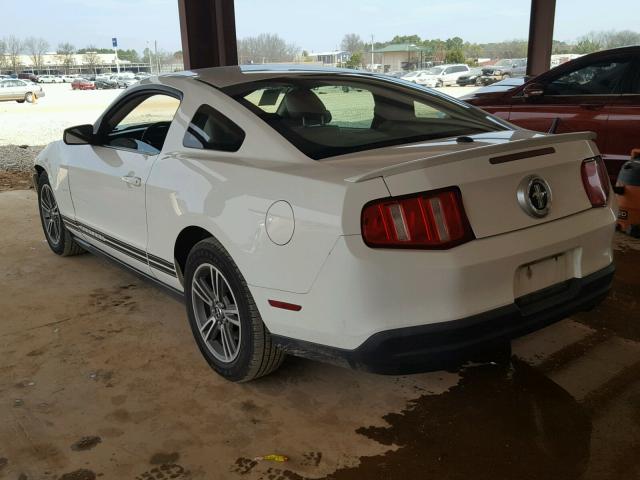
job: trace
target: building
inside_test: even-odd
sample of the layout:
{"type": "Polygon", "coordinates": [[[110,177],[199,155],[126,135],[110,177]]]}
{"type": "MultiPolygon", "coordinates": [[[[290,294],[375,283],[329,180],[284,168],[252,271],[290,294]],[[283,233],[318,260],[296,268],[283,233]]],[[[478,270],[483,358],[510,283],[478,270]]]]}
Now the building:
{"type": "Polygon", "coordinates": [[[381,54],[383,68],[385,72],[391,71],[408,70],[415,69],[423,64],[425,57],[425,49],[414,44],[392,44],[379,49],[375,49],[373,53],[381,54]]]}
{"type": "MultiPolygon", "coordinates": [[[[31,55],[18,55],[18,72],[26,71],[38,74],[59,74],[67,72],[71,74],[113,72],[117,71],[116,57],[114,53],[103,54],[97,53],[74,54],[70,56],[70,62],[66,62],[64,56],[54,52],[42,54],[42,66],[36,69],[31,55]]],[[[118,59],[119,68],[136,72],[143,71],[150,71],[150,67],[149,63],[132,63],[126,60],[118,59]]],[[[13,73],[12,60],[10,55],[4,55],[4,62],[0,62],[0,73],[13,73]]]]}
{"type": "Polygon", "coordinates": [[[336,66],[344,63],[350,60],[351,56],[350,52],[338,50],[334,50],[336,51],[318,52],[309,53],[309,57],[313,58],[313,60],[327,66],[336,66]]]}

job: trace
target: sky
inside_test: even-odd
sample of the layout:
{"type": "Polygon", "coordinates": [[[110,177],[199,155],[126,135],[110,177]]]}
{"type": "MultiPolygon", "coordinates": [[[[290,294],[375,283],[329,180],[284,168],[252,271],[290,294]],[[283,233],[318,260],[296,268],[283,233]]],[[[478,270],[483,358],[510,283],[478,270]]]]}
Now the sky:
{"type": "MultiPolygon", "coordinates": [[[[236,0],[236,20],[238,37],[244,37],[267,33],[277,33],[286,40],[307,51],[326,51],[338,47],[345,33],[356,33],[369,41],[373,33],[376,42],[389,40],[395,35],[419,34],[422,38],[446,38],[459,36],[468,41],[481,43],[527,38],[530,0],[236,0]]],[[[111,37],[118,37],[120,48],[141,50],[157,41],[159,49],[172,52],[181,49],[176,0],[30,0],[26,2],[0,0],[0,38],[10,35],[25,37],[33,35],[45,38],[54,49],[61,42],[70,42],[78,48],[90,45],[108,49],[111,45],[111,37]]],[[[640,0],[557,0],[555,39],[571,41],[592,30],[628,29],[640,31],[640,0]]]]}

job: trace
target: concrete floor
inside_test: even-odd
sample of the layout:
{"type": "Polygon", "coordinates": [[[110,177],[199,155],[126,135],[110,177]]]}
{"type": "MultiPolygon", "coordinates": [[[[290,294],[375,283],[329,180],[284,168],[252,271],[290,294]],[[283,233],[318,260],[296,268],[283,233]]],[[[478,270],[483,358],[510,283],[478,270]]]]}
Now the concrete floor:
{"type": "Polygon", "coordinates": [[[0,192],[0,473],[0,478],[14,480],[169,479],[200,479],[293,480],[307,478],[360,479],[617,479],[640,479],[640,244],[621,236],[617,238],[619,271],[612,294],[600,308],[518,340],[513,347],[517,358],[510,369],[479,365],[454,373],[441,372],[401,377],[375,376],[291,357],[276,374],[247,385],[230,384],[211,372],[195,348],[182,305],[148,283],[93,255],[62,259],[50,253],[39,227],[34,191],[0,192]],[[289,456],[287,463],[255,461],[254,457],[275,453],[289,456]]]}

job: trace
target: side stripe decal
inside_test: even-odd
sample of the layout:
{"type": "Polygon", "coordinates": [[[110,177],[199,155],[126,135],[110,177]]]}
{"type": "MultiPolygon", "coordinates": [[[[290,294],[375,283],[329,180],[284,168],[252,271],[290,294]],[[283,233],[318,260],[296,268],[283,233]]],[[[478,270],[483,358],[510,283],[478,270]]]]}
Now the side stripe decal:
{"type": "Polygon", "coordinates": [[[62,215],[65,226],[74,232],[84,234],[118,251],[123,254],[128,256],[155,269],[173,277],[177,277],[174,263],[168,261],[154,255],[148,254],[144,251],[119,240],[111,236],[99,231],[80,222],[62,215]]]}

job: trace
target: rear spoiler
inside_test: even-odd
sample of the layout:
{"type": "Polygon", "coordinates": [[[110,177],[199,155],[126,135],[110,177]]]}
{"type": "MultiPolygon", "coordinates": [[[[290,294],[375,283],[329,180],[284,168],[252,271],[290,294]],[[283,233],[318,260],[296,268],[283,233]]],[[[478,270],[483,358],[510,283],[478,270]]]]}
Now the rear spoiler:
{"type": "MultiPolygon", "coordinates": [[[[500,144],[481,146],[451,153],[443,154],[425,158],[421,158],[394,165],[373,170],[367,173],[347,178],[344,180],[351,183],[357,183],[380,177],[394,175],[432,166],[469,159],[470,158],[505,153],[516,153],[522,150],[544,146],[551,146],[562,143],[584,140],[588,141],[596,139],[597,135],[592,132],[578,132],[552,135],[542,134],[536,137],[519,140],[515,140],[500,144]]],[[[521,153],[518,158],[526,158],[540,155],[534,150],[529,156],[527,151],[521,153]]]]}

